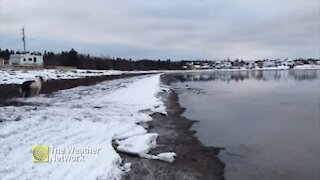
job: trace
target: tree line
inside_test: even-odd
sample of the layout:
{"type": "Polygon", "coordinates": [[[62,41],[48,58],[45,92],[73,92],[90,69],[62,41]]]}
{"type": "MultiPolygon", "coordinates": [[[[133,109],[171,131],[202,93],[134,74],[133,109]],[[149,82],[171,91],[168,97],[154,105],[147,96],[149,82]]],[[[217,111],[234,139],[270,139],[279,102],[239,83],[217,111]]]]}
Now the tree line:
{"type": "MultiPolygon", "coordinates": [[[[44,61],[44,67],[59,66],[69,66],[76,67],[80,69],[88,69],[107,70],[111,69],[118,70],[124,70],[128,71],[135,70],[175,70],[179,69],[183,66],[183,62],[176,62],[169,59],[165,60],[153,60],[147,59],[135,60],[123,58],[115,57],[117,58],[101,57],[96,57],[88,55],[79,54],[76,50],[72,49],[69,51],[63,51],[60,53],[49,52],[45,51],[43,55],[44,61]]],[[[0,58],[8,60],[11,54],[18,54],[22,52],[5,49],[7,50],[0,50],[0,58]]]]}
{"type": "MultiPolygon", "coordinates": [[[[116,57],[117,58],[103,57],[97,57],[88,55],[79,54],[76,50],[72,49],[69,51],[63,51],[60,53],[49,52],[45,51],[43,55],[44,61],[44,67],[61,66],[68,66],[75,67],[81,69],[86,69],[109,70],[109,69],[130,71],[137,70],[176,70],[180,69],[184,66],[191,62],[195,64],[207,63],[211,65],[216,63],[214,61],[202,60],[194,61],[171,61],[170,59],[164,60],[153,60],[147,59],[135,60],[116,57]]],[[[0,57],[8,61],[11,54],[21,54],[21,51],[5,50],[0,50],[0,57]]],[[[293,60],[303,64],[316,64],[317,59],[309,58],[300,58],[293,60]]],[[[231,64],[232,66],[236,66],[243,67],[244,65],[248,65],[249,62],[237,59],[233,61],[227,59],[231,64]]],[[[264,60],[256,60],[255,63],[262,67],[264,60]]],[[[42,54],[39,52],[32,52],[35,54],[42,54]]]]}

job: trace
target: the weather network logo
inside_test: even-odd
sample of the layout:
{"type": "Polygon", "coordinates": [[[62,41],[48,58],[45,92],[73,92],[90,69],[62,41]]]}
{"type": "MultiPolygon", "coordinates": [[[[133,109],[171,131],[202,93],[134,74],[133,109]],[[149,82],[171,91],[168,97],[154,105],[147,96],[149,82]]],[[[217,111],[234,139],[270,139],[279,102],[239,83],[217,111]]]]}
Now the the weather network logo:
{"type": "Polygon", "coordinates": [[[49,160],[49,147],[46,145],[33,145],[32,148],[32,161],[35,162],[48,162],[49,160]]]}
{"type": "Polygon", "coordinates": [[[66,147],[55,146],[41,145],[32,145],[32,161],[35,162],[85,162],[87,156],[91,157],[94,155],[98,156],[102,150],[101,148],[83,147],[68,146],[66,147]]]}

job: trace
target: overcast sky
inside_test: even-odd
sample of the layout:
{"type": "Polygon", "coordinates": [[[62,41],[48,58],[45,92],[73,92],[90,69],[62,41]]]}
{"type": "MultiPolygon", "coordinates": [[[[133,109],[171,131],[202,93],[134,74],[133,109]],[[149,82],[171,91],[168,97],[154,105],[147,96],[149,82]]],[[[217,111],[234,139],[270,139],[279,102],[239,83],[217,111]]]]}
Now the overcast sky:
{"type": "Polygon", "coordinates": [[[27,38],[27,51],[42,51],[46,50],[58,52],[64,50],[76,49],[79,53],[88,53],[98,56],[116,56],[120,57],[164,59],[169,58],[178,60],[183,59],[207,59],[238,58],[242,59],[275,58],[320,57],[320,0],[120,0],[50,0],[0,0],[0,49],[8,48],[17,50],[22,48],[20,28],[25,27],[27,38]]]}

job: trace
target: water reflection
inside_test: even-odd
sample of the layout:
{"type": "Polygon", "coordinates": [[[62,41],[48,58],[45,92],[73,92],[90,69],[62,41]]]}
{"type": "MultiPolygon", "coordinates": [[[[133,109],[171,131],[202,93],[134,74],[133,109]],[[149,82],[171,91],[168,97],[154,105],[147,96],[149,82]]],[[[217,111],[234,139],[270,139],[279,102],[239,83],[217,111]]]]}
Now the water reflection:
{"type": "Polygon", "coordinates": [[[227,180],[245,180],[249,179],[270,180],[276,180],[289,179],[293,180],[308,179],[320,179],[320,158],[315,158],[320,156],[320,100],[320,70],[284,70],[282,71],[237,71],[229,72],[215,71],[203,73],[196,73],[174,74],[176,81],[172,85],[179,96],[179,103],[187,110],[182,114],[187,118],[200,121],[192,126],[192,130],[196,130],[196,135],[203,144],[210,146],[224,147],[225,149],[219,153],[219,158],[226,163],[225,176],[227,180]]]}
{"type": "Polygon", "coordinates": [[[320,76],[320,70],[284,70],[278,71],[280,70],[277,70],[273,71],[219,71],[199,73],[187,73],[176,76],[177,79],[182,82],[189,81],[227,81],[225,82],[236,81],[234,82],[242,81],[250,79],[254,79],[262,81],[284,81],[291,80],[300,81],[309,80],[307,81],[318,79],[320,76]]]}

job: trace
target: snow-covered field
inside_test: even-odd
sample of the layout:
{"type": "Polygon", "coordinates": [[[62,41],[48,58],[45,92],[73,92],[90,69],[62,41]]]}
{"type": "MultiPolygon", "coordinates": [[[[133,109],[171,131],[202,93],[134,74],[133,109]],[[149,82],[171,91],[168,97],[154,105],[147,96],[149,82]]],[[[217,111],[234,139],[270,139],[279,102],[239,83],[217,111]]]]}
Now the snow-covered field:
{"type": "MultiPolygon", "coordinates": [[[[82,78],[90,76],[113,75],[118,75],[126,73],[126,74],[149,73],[170,73],[193,72],[197,72],[201,71],[205,72],[212,71],[227,71],[260,70],[287,70],[290,68],[287,66],[280,66],[276,67],[268,67],[252,69],[214,69],[192,70],[161,70],[139,71],[130,71],[108,70],[79,70],[81,69],[67,70],[46,69],[40,70],[30,70],[26,71],[20,70],[0,70],[0,84],[21,84],[25,81],[29,80],[33,80],[37,76],[42,76],[45,80],[62,79],[71,79],[82,78]]],[[[293,68],[298,70],[302,69],[320,69],[320,65],[300,65],[293,68]]]]}
{"type": "MultiPolygon", "coordinates": [[[[320,69],[320,65],[297,65],[295,66],[294,66],[293,70],[305,69],[308,70],[320,69]]],[[[253,70],[286,70],[290,69],[289,66],[278,66],[276,67],[267,67],[252,69],[253,70]]]]}
{"type": "Polygon", "coordinates": [[[320,65],[298,65],[293,68],[295,69],[320,69],[320,65]]]}
{"type": "MultiPolygon", "coordinates": [[[[155,141],[158,135],[153,133],[149,133],[139,124],[153,119],[147,113],[158,112],[165,113],[165,108],[161,100],[156,95],[160,90],[166,90],[160,87],[160,75],[158,74],[102,82],[102,83],[92,86],[82,86],[66,90],[62,90],[52,94],[29,98],[24,100],[19,98],[14,100],[20,102],[20,106],[6,106],[0,107],[0,152],[0,179],[10,179],[14,180],[19,179],[87,179],[120,179],[122,174],[130,169],[130,164],[122,164],[122,159],[112,146],[112,141],[115,140],[121,148],[142,155],[146,153],[157,144],[155,141]],[[62,149],[71,147],[78,148],[91,148],[100,149],[98,154],[84,154],[84,162],[48,162],[36,163],[31,161],[31,145],[42,144],[47,145],[51,148],[62,149]]],[[[54,156],[51,153],[54,149],[50,149],[50,157],[54,156]]]]}
{"type": "Polygon", "coordinates": [[[126,71],[110,70],[81,70],[77,69],[71,70],[64,70],[48,69],[44,69],[42,70],[0,70],[0,84],[20,84],[27,80],[32,80],[37,76],[41,76],[45,79],[47,80],[54,79],[70,79],[81,78],[89,76],[113,75],[117,75],[125,73],[127,73],[126,71]]]}

